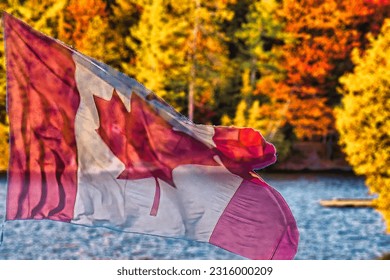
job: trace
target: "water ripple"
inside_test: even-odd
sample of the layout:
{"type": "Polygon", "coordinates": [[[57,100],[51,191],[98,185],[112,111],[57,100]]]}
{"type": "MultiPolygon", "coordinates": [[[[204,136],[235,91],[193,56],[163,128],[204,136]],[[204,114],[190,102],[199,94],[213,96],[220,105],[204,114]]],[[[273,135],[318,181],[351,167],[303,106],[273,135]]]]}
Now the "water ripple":
{"type": "MultiPolygon", "coordinates": [[[[297,221],[300,232],[300,243],[296,259],[374,259],[386,252],[390,252],[390,236],[385,234],[384,224],[380,215],[372,209],[367,208],[341,209],[321,207],[318,202],[322,199],[331,199],[337,197],[360,198],[369,196],[363,178],[334,174],[268,174],[263,177],[269,183],[279,190],[288,202],[297,221]]],[[[241,257],[211,245],[204,243],[151,236],[116,232],[101,228],[92,228],[51,221],[12,221],[6,223],[4,235],[4,242],[0,249],[0,259],[156,259],[242,259],[241,257]]],[[[0,219],[3,219],[6,192],[5,179],[1,179],[0,184],[0,219]]]]}

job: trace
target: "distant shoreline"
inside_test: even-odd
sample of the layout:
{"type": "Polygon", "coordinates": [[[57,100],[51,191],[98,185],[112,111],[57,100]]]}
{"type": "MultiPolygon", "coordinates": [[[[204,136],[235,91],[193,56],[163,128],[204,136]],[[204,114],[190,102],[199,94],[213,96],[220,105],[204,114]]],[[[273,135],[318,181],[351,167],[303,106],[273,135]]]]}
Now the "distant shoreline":
{"type": "Polygon", "coordinates": [[[273,174],[279,174],[277,173],[284,174],[298,174],[302,173],[311,174],[334,174],[353,175],[358,177],[361,175],[357,175],[352,171],[354,170],[333,169],[326,169],[316,170],[304,168],[305,169],[289,169],[291,170],[285,169],[279,169],[271,167],[263,169],[257,170],[256,171],[256,172],[263,173],[268,174],[266,173],[273,174]]]}

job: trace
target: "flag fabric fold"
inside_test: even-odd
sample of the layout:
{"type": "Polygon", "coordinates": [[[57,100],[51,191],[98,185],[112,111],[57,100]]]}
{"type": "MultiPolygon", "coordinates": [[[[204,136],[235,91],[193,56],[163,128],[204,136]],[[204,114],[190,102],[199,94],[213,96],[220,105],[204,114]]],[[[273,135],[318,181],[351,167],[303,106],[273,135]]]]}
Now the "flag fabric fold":
{"type": "Polygon", "coordinates": [[[196,240],[209,243],[250,259],[293,259],[297,250],[299,236],[295,220],[284,198],[252,171],[268,166],[276,161],[275,148],[263,138],[259,132],[250,128],[219,127],[194,124],[136,81],[100,62],[85,56],[62,43],[40,33],[7,13],[3,13],[3,19],[7,69],[7,106],[10,124],[10,158],[8,174],[7,220],[34,219],[47,219],[95,227],[102,226],[122,231],[196,240]]]}

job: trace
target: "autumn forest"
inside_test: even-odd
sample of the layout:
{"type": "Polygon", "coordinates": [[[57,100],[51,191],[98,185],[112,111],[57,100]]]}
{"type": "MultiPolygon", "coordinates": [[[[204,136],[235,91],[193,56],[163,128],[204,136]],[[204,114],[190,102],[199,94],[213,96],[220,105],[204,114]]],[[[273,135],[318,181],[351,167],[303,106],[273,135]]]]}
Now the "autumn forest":
{"type": "MultiPolygon", "coordinates": [[[[370,191],[378,194],[377,207],[385,216],[390,230],[390,63],[390,0],[192,0],[175,1],[171,0],[0,0],[0,9],[20,18],[38,30],[62,41],[85,54],[102,61],[136,79],[163,98],[180,112],[197,123],[221,125],[249,126],[260,130],[267,139],[276,145],[281,160],[288,158],[293,142],[326,142],[330,137],[335,140],[356,174],[365,176],[370,191]]],[[[6,171],[8,158],[8,122],[6,112],[6,80],[3,38],[0,33],[0,168],[6,171]]]]}

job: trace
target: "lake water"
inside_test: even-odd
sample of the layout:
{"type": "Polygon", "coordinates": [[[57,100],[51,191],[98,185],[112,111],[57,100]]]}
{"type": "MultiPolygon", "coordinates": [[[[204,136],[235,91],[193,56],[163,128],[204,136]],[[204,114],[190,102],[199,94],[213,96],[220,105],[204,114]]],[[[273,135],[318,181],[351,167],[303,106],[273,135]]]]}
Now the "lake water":
{"type": "MultiPolygon", "coordinates": [[[[300,233],[300,242],[296,259],[374,259],[390,251],[390,235],[386,235],[383,221],[379,213],[369,208],[324,208],[318,203],[321,199],[344,198],[357,198],[370,197],[365,186],[363,178],[342,174],[267,174],[262,177],[280,192],[288,202],[297,221],[300,233]]],[[[3,244],[0,248],[0,259],[242,259],[240,257],[205,243],[194,242],[183,240],[117,232],[102,228],[92,228],[51,221],[12,221],[5,224],[3,244]]],[[[4,217],[6,190],[6,181],[3,177],[0,181],[0,220],[4,217]]]]}

